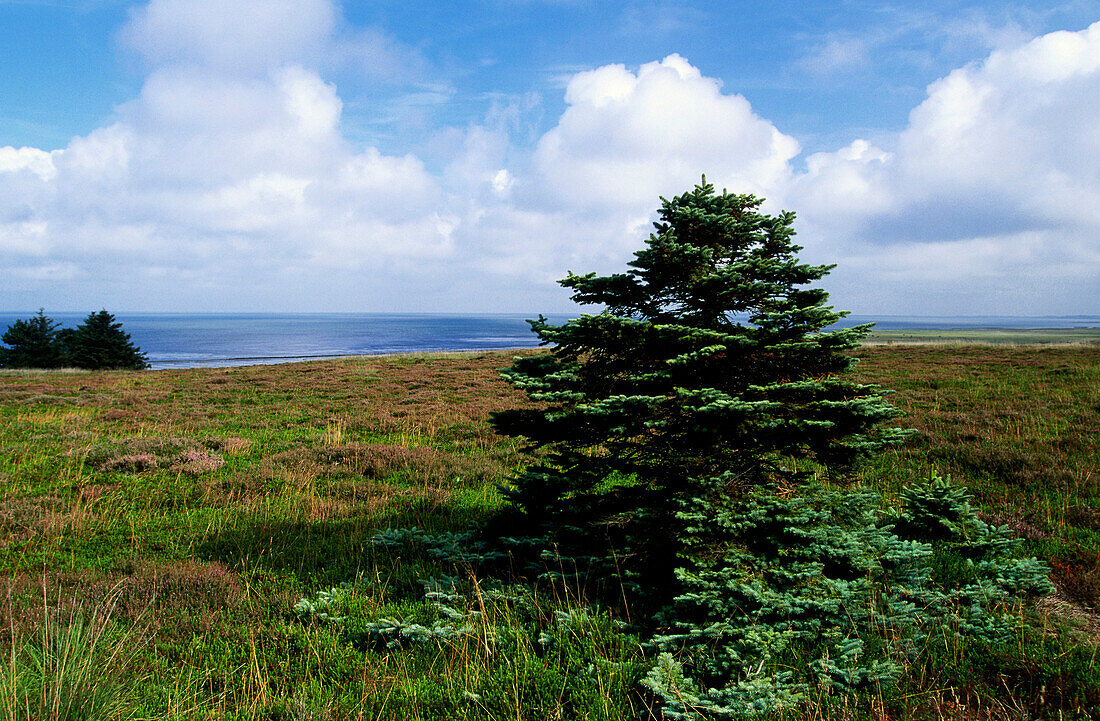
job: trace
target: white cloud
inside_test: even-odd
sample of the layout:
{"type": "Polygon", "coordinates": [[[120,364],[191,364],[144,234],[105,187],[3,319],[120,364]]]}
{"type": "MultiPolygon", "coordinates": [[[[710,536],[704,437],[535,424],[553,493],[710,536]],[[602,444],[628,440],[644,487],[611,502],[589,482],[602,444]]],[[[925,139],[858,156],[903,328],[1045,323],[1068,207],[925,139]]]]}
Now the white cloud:
{"type": "Polygon", "coordinates": [[[569,207],[592,208],[624,207],[636,214],[639,208],[653,206],[658,196],[686,190],[705,172],[710,181],[748,192],[767,193],[784,184],[790,171],[788,161],[798,153],[798,143],[755,114],[743,96],[722,94],[720,82],[704,76],[683,58],[673,54],[662,61],[642,65],[636,74],[617,64],[578,74],[568,85],[565,96],[568,106],[556,126],[540,139],[533,160],[546,202],[569,207]]]}
{"type": "Polygon", "coordinates": [[[147,5],[132,12],[130,23],[122,33],[124,40],[139,52],[150,63],[157,66],[191,64],[235,75],[244,72],[264,71],[288,62],[305,62],[317,60],[335,29],[338,18],[337,8],[328,0],[152,0],[147,5]]]}
{"type": "Polygon", "coordinates": [[[16,148],[9,146],[0,148],[0,173],[9,173],[13,174],[23,171],[27,171],[37,176],[40,180],[48,181],[56,177],[56,167],[54,166],[52,154],[35,148],[16,148]]]}
{"type": "Polygon", "coordinates": [[[1100,274],[1100,128],[1094,119],[1100,92],[1100,23],[1080,33],[1055,33],[989,55],[934,82],[903,132],[812,155],[795,171],[799,143],[677,54],[635,69],[613,64],[573,74],[565,89],[566,110],[529,150],[512,138],[531,132],[524,116],[538,112],[537,103],[495,108],[482,124],[439,130],[428,163],[415,154],[388,154],[350,142],[341,126],[344,106],[338,89],[324,74],[326,50],[377,70],[380,86],[404,76],[418,93],[433,80],[422,58],[383,34],[349,32],[329,2],[211,3],[186,4],[156,0],[135,15],[124,35],[151,65],[140,95],[117,109],[115,121],[56,150],[0,148],[0,243],[13,290],[0,298],[7,307],[102,305],[120,309],[282,309],[557,310],[567,295],[552,283],[567,271],[619,271],[648,233],[659,196],[688,191],[703,172],[716,186],[768,196],[771,209],[794,208],[808,259],[842,263],[828,284],[840,306],[863,312],[1095,312],[1095,283],[1100,274]]]}
{"type": "MultiPolygon", "coordinates": [[[[859,261],[867,274],[960,284],[967,278],[980,285],[988,279],[1047,278],[1049,283],[1026,287],[1004,312],[1025,313],[1096,311],[1100,220],[1100,127],[1096,122],[1097,100],[1100,96],[1100,22],[1080,32],[1055,32],[1009,50],[994,50],[986,60],[960,68],[929,86],[927,99],[911,112],[909,126],[897,136],[892,153],[884,153],[861,139],[839,152],[818,154],[808,159],[807,172],[796,180],[789,200],[841,255],[840,262],[859,261]]],[[[960,308],[988,314],[999,309],[992,299],[960,308]]]]}
{"type": "Polygon", "coordinates": [[[48,226],[45,222],[37,221],[18,221],[0,224],[0,248],[9,259],[14,259],[20,256],[26,257],[45,256],[49,253],[48,240],[48,226]]]}
{"type": "Polygon", "coordinates": [[[530,287],[548,288],[568,270],[618,270],[648,233],[659,196],[686,191],[706,173],[709,181],[735,189],[767,193],[785,186],[791,173],[789,161],[799,150],[796,142],[756,115],[744,97],[722,93],[719,81],[705,77],[684,58],[676,54],[633,71],[617,64],[577,73],[565,88],[566,109],[554,127],[540,138],[532,155],[516,163],[499,132],[473,127],[466,132],[463,147],[446,171],[450,189],[468,202],[468,211],[455,236],[465,257],[482,272],[493,272],[530,287]]]}
{"type": "Polygon", "coordinates": [[[507,195],[514,183],[514,180],[507,169],[500,169],[494,174],[491,182],[494,192],[502,196],[507,195]]]}
{"type": "MultiPolygon", "coordinates": [[[[414,156],[392,157],[372,148],[354,149],[339,129],[343,104],[334,86],[309,65],[322,48],[344,42],[333,33],[338,16],[331,2],[179,2],[155,0],[134,14],[124,36],[153,65],[138,97],[117,109],[117,120],[50,153],[32,148],[0,150],[0,244],[23,255],[38,258],[35,265],[19,266],[17,275],[27,281],[84,280],[90,285],[127,287],[131,290],[114,307],[154,306],[194,297],[194,285],[221,284],[247,308],[253,294],[309,301],[310,289],[333,271],[385,265],[388,260],[449,252],[454,224],[445,217],[438,182],[414,156]],[[285,281],[284,270],[296,269],[280,294],[260,286],[285,281]]],[[[367,62],[370,49],[362,49],[360,59],[367,62]]]]}
{"type": "Polygon", "coordinates": [[[69,281],[81,277],[82,273],[79,267],[72,263],[53,263],[55,264],[35,265],[14,268],[12,272],[15,277],[22,280],[55,282],[60,281],[69,281]]]}

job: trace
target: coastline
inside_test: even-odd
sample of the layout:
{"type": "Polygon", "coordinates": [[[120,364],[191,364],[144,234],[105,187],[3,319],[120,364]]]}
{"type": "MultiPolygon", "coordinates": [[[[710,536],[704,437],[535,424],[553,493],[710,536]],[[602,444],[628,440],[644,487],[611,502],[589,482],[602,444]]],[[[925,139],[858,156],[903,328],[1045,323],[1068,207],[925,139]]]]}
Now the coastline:
{"type": "MultiPolygon", "coordinates": [[[[937,329],[893,329],[873,330],[861,346],[890,345],[995,345],[1050,346],[1071,345],[1100,346],[1100,326],[1081,328],[1041,328],[1021,329],[987,328],[937,329]]],[[[152,370],[230,367],[250,365],[271,365],[342,359],[383,357],[397,355],[454,355],[475,353],[532,350],[540,348],[537,344],[529,343],[524,345],[504,346],[475,346],[456,348],[436,348],[406,349],[368,353],[306,354],[216,358],[199,360],[191,359],[158,359],[152,362],[152,370]]]]}
{"type": "MultiPolygon", "coordinates": [[[[1048,328],[1044,329],[957,329],[933,330],[929,329],[873,331],[860,347],[917,346],[1026,346],[1038,348],[1076,346],[1100,348],[1100,327],[1073,329],[1048,328]]],[[[449,357],[540,350],[538,345],[507,346],[398,350],[369,353],[304,354],[289,356],[271,356],[194,359],[159,359],[151,362],[150,371],[235,368],[265,365],[288,365],[343,360],[369,359],[399,356],[449,357]]],[[[7,375],[42,373],[74,374],[95,372],[72,368],[55,369],[0,369],[0,374],[7,375]]]]}
{"type": "MultiPolygon", "coordinates": [[[[145,352],[154,370],[279,364],[411,353],[456,353],[539,348],[539,341],[526,321],[532,314],[396,314],[392,313],[296,314],[244,314],[120,313],[117,317],[135,345],[145,352]]],[[[871,323],[875,324],[865,344],[1062,344],[1100,344],[1100,315],[1052,316],[883,316],[849,315],[836,324],[836,329],[871,323]]],[[[581,314],[579,309],[573,314],[551,314],[546,320],[557,325],[581,314]]],[[[56,312],[51,318],[69,327],[80,319],[56,312]]],[[[26,315],[0,313],[0,328],[26,315]]]]}

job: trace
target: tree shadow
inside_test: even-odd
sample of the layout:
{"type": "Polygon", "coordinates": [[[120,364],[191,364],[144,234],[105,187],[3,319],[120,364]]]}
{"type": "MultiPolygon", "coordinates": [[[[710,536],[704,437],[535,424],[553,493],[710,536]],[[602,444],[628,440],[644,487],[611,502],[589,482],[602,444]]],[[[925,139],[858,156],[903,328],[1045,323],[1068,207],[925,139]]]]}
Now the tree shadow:
{"type": "Polygon", "coordinates": [[[258,519],[208,534],[196,543],[196,552],[203,560],[218,561],[239,572],[265,572],[280,575],[291,575],[311,584],[334,584],[355,579],[362,575],[384,575],[397,585],[419,588],[418,578],[445,570],[438,561],[412,549],[392,549],[376,545],[373,540],[380,531],[393,528],[417,528],[438,532],[465,530],[486,520],[491,512],[480,509],[456,509],[447,505],[418,501],[404,508],[387,511],[384,515],[366,514],[333,520],[258,519]]]}

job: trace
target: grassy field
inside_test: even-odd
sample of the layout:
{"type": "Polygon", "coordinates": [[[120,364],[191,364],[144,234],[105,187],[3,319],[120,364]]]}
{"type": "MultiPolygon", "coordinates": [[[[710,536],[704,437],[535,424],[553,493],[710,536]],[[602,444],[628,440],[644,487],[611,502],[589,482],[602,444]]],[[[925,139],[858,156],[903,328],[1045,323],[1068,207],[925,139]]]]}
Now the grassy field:
{"type": "MultiPolygon", "coordinates": [[[[104,717],[227,719],[604,719],[637,717],[649,702],[636,683],[650,665],[637,641],[568,586],[534,591],[471,576],[410,535],[377,535],[394,527],[460,531],[492,512],[500,502],[495,487],[525,462],[514,440],[496,438],[485,422],[489,412],[525,403],[497,374],[510,352],[351,359],[271,366],[139,372],[7,372],[0,375],[0,643],[6,662],[0,677],[0,710],[23,673],[49,675],[74,694],[106,693],[104,717]],[[422,643],[379,645],[377,629],[391,622],[427,626],[454,623],[456,634],[422,643]],[[465,594],[451,597],[446,581],[428,601],[421,579],[457,575],[465,594]]],[[[1100,705],[1100,351],[1097,346],[898,345],[863,347],[857,377],[890,388],[918,438],[863,471],[860,480],[891,498],[907,483],[938,472],[968,486],[987,520],[1010,525],[1050,567],[1059,592],[1026,610],[1029,631],[1005,647],[953,647],[910,669],[897,688],[854,697],[824,696],[788,715],[789,719],[1088,718],[1100,705]]],[[[61,708],[65,704],[48,691],[40,707],[61,708]]]]}

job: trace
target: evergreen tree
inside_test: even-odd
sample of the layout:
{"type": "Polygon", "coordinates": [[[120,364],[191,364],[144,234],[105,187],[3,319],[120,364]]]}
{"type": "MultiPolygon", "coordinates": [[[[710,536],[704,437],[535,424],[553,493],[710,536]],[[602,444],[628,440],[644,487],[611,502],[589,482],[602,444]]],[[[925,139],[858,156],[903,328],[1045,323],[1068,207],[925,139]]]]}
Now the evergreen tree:
{"type": "Polygon", "coordinates": [[[763,214],[759,197],[716,192],[705,180],[691,191],[662,203],[655,229],[626,272],[609,276],[569,274],[562,282],[577,303],[605,305],[605,311],[553,326],[541,317],[531,325],[544,344],[554,344],[550,354],[518,358],[504,375],[545,407],[497,413],[492,420],[499,433],[527,438],[544,452],[542,462],[523,471],[506,492],[512,509],[517,553],[525,546],[542,554],[551,548],[579,563],[644,573],[647,587],[672,586],[672,570],[684,548],[684,509],[707,499],[742,497],[752,487],[799,479],[793,464],[807,458],[838,469],[905,437],[906,431],[873,427],[899,415],[876,388],[836,377],[855,362],[842,352],[857,345],[871,326],[822,331],[845,315],[826,305],[827,292],[810,286],[834,267],[802,264],[796,256],[792,213],[763,214]]]}
{"type": "Polygon", "coordinates": [[[18,320],[8,328],[1,338],[8,348],[0,348],[0,367],[15,368],[59,368],[62,364],[62,356],[57,340],[58,324],[44,314],[44,310],[40,309],[36,315],[26,320],[18,320]]]}
{"type": "Polygon", "coordinates": [[[148,368],[147,356],[131,342],[129,334],[123,331],[121,324],[115,321],[115,317],[104,309],[90,314],[76,329],[63,331],[60,340],[65,349],[68,364],[80,368],[93,370],[110,369],[139,370],[148,368]]]}
{"type": "MultiPolygon", "coordinates": [[[[810,467],[841,474],[863,457],[903,440],[910,432],[878,425],[899,415],[877,388],[840,377],[855,361],[844,353],[866,336],[870,326],[825,331],[844,315],[827,306],[827,293],[811,286],[833,267],[800,263],[790,213],[762,214],[758,197],[716,192],[705,180],[691,192],[662,202],[655,230],[624,274],[573,275],[562,281],[579,303],[605,305],[605,311],[553,326],[540,316],[531,326],[552,352],[519,358],[503,374],[542,406],[494,414],[497,431],[529,440],[540,459],[504,489],[509,506],[477,539],[447,534],[432,538],[413,528],[379,534],[374,544],[389,547],[415,541],[461,567],[518,560],[521,571],[568,582],[568,592],[624,601],[655,664],[642,681],[660,718],[688,721],[752,717],[786,710],[817,695],[885,688],[931,653],[958,652],[957,640],[985,649],[1017,633],[1022,598],[1051,591],[1043,563],[1018,556],[1019,542],[1004,528],[992,528],[976,517],[964,490],[937,479],[905,490],[902,510],[889,510],[877,494],[809,481],[810,467]]],[[[452,624],[429,628],[416,621],[383,619],[368,631],[392,647],[407,638],[451,637],[452,624]]]]}

